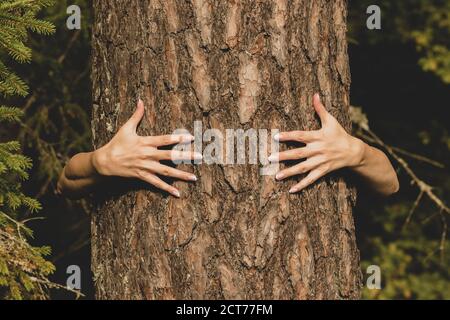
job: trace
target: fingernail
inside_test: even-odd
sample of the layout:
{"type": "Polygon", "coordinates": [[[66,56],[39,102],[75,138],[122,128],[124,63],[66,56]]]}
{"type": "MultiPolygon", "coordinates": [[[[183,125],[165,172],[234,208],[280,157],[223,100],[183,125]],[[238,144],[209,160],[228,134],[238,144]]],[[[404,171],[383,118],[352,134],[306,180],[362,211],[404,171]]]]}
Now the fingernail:
{"type": "Polygon", "coordinates": [[[180,192],[177,190],[173,190],[172,193],[175,197],[180,198],[180,192]]]}
{"type": "Polygon", "coordinates": [[[202,160],[203,158],[202,154],[200,153],[194,153],[194,159],[197,160],[202,160]]]}
{"type": "Polygon", "coordinates": [[[273,138],[275,141],[279,141],[280,137],[280,135],[279,134],[275,134],[273,138]]]}
{"type": "Polygon", "coordinates": [[[289,190],[289,193],[293,194],[294,193],[298,192],[298,189],[293,187],[289,190]]]}
{"type": "Polygon", "coordinates": [[[276,178],[277,180],[281,180],[284,176],[285,175],[281,173],[277,173],[279,174],[276,174],[276,178]]]}
{"type": "Polygon", "coordinates": [[[276,154],[273,154],[269,156],[268,159],[269,162],[273,162],[279,160],[276,158],[278,158],[276,154]]]}
{"type": "Polygon", "coordinates": [[[198,180],[196,176],[194,175],[192,175],[188,178],[192,181],[197,181],[198,180]]]}
{"type": "Polygon", "coordinates": [[[320,97],[319,93],[317,93],[313,96],[319,100],[317,101],[320,101],[320,97]]]}
{"type": "Polygon", "coordinates": [[[183,135],[185,136],[181,136],[180,139],[181,143],[187,143],[193,141],[195,139],[194,136],[190,135],[183,135]]]}

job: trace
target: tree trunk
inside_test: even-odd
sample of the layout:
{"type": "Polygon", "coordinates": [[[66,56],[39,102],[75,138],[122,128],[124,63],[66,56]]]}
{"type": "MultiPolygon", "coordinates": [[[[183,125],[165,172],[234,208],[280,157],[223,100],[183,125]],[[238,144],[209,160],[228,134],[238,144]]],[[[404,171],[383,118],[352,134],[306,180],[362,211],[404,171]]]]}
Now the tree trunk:
{"type": "MultiPolygon", "coordinates": [[[[193,134],[195,120],[202,121],[203,129],[254,129],[307,130],[318,129],[320,124],[312,106],[312,95],[318,91],[327,109],[349,130],[351,125],[348,114],[350,78],[346,36],[346,0],[340,0],[235,0],[223,1],[201,0],[94,0],[95,20],[93,35],[93,142],[96,149],[106,143],[134,111],[139,96],[146,104],[146,114],[139,130],[140,135],[170,134],[177,128],[186,128],[193,134]]],[[[98,210],[92,221],[92,262],[97,298],[103,299],[359,299],[361,278],[352,211],[355,195],[339,173],[323,179],[296,195],[290,195],[287,190],[302,177],[276,183],[273,176],[260,175],[259,166],[254,164],[226,165],[203,165],[183,165],[179,168],[197,173],[198,183],[175,182],[183,197],[178,199],[136,182],[116,181],[121,191],[113,193],[111,188],[99,199],[98,210]]]]}

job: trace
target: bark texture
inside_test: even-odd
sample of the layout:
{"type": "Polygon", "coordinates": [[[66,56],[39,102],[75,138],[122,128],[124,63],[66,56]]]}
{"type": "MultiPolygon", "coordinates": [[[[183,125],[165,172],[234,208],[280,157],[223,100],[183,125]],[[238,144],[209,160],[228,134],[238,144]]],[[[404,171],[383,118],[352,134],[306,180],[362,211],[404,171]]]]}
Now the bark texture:
{"type": "MultiPolygon", "coordinates": [[[[318,128],[320,124],[312,106],[312,94],[319,92],[327,109],[349,130],[351,125],[348,114],[350,78],[346,37],[346,0],[234,0],[224,1],[202,0],[94,0],[95,20],[93,35],[93,144],[98,148],[107,142],[134,111],[139,96],[146,104],[146,115],[139,129],[141,135],[171,134],[174,129],[185,128],[193,132],[194,120],[201,120],[204,128],[233,129],[266,128],[310,130],[318,128]]],[[[289,195],[288,190],[300,177],[281,183],[274,181],[274,176],[260,176],[258,165],[184,165],[180,167],[197,174],[200,180],[195,184],[175,182],[183,197],[177,199],[135,182],[118,192],[110,192],[99,198],[98,211],[92,218],[92,263],[97,299],[349,299],[359,298],[361,277],[352,211],[355,195],[339,173],[321,180],[297,195],[289,195]]]]}

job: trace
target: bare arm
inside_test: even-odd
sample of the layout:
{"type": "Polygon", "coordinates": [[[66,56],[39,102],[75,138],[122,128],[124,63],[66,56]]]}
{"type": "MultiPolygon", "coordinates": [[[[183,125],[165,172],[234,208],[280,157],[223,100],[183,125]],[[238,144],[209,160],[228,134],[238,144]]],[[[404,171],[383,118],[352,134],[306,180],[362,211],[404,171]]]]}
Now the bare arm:
{"type": "Polygon", "coordinates": [[[196,181],[197,179],[194,174],[164,165],[158,162],[164,160],[185,160],[200,159],[202,155],[189,151],[159,150],[158,147],[191,142],[194,138],[189,135],[144,136],[137,136],[136,129],[144,114],[144,107],[143,102],[139,101],[136,111],[133,115],[108,144],[93,152],[76,154],[67,164],[61,174],[57,188],[57,192],[71,198],[78,198],[88,193],[108,176],[114,176],[140,179],[177,197],[181,196],[177,189],[163,181],[159,176],[168,176],[187,181],[196,181]]]}
{"type": "Polygon", "coordinates": [[[377,192],[383,195],[388,196],[395,193],[399,190],[399,182],[395,171],[385,153],[380,150],[365,143],[358,139],[363,146],[362,156],[359,164],[350,168],[358,174],[377,192]]]}
{"type": "Polygon", "coordinates": [[[71,198],[78,198],[92,191],[93,187],[102,181],[103,177],[97,172],[93,165],[92,159],[93,159],[94,152],[90,152],[88,153],[80,153],[71,158],[63,170],[60,176],[57,187],[57,193],[65,195],[71,198]]]}
{"type": "Polygon", "coordinates": [[[328,113],[320,101],[319,95],[315,94],[313,101],[314,107],[321,120],[322,129],[314,131],[296,131],[279,133],[278,141],[295,141],[305,143],[304,147],[290,150],[269,156],[269,161],[279,161],[307,159],[293,166],[280,171],[275,177],[280,180],[300,174],[309,173],[301,181],[290,189],[290,193],[296,193],[308,186],[324,175],[341,168],[348,167],[362,177],[372,189],[383,195],[389,195],[398,191],[399,185],[396,173],[386,155],[381,151],[348,134],[332,115],[328,113]]]}

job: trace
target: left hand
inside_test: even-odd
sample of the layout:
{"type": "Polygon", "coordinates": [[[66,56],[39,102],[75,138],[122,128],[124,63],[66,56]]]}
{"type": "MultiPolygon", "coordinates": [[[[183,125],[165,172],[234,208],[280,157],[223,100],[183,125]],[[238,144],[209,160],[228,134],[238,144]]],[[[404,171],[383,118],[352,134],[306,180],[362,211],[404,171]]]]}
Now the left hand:
{"type": "Polygon", "coordinates": [[[313,104],[316,112],[320,118],[322,126],[321,130],[311,131],[300,131],[282,132],[275,138],[281,142],[288,141],[297,141],[305,144],[304,147],[273,154],[269,158],[270,162],[281,161],[306,159],[306,160],[279,172],[276,176],[276,180],[282,180],[292,176],[308,173],[303,179],[289,190],[290,193],[295,193],[300,191],[310,185],[323,176],[338,169],[346,167],[355,167],[360,165],[363,159],[364,147],[364,143],[360,140],[348,134],[335,118],[327,111],[321,102],[318,93],[313,98],[313,104]]]}

